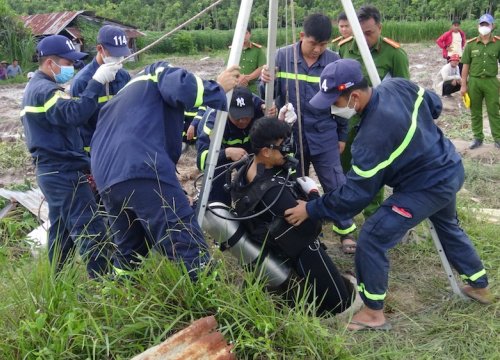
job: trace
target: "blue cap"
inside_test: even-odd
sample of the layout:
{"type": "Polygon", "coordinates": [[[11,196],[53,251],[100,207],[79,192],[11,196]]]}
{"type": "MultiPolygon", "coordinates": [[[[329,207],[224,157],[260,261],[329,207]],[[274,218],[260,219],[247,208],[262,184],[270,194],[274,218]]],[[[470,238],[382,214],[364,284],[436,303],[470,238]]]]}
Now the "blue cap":
{"type": "Polygon", "coordinates": [[[128,40],[124,31],[120,27],[110,25],[106,25],[100,28],[97,39],[97,43],[102,45],[109,52],[111,56],[116,57],[126,56],[130,55],[130,50],[128,47],[128,40]]]}
{"type": "Polygon", "coordinates": [[[318,109],[324,109],[328,108],[335,103],[338,98],[343,91],[363,81],[364,77],[361,69],[361,65],[358,61],[350,59],[341,59],[327,65],[321,74],[319,86],[320,90],[310,101],[311,105],[318,109]]]}
{"type": "Polygon", "coordinates": [[[37,48],[38,53],[39,57],[43,57],[51,55],[55,55],[72,61],[76,61],[81,59],[87,56],[89,54],[85,53],[76,51],[74,45],[70,39],[64,36],[60,35],[52,35],[43,39],[38,43],[37,48]]]}
{"type": "Polygon", "coordinates": [[[493,16],[487,13],[486,13],[479,18],[478,22],[479,24],[485,22],[491,25],[494,23],[494,19],[493,16]]]}

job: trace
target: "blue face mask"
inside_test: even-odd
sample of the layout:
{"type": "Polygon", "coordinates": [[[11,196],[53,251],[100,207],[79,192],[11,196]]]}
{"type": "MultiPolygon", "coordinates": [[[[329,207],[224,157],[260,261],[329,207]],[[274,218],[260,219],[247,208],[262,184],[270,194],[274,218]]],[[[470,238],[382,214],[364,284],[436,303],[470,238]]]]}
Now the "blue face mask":
{"type": "Polygon", "coordinates": [[[74,75],[74,66],[61,66],[54,62],[54,64],[60,68],[60,73],[56,74],[53,72],[56,83],[63,84],[69,81],[74,75]]]}

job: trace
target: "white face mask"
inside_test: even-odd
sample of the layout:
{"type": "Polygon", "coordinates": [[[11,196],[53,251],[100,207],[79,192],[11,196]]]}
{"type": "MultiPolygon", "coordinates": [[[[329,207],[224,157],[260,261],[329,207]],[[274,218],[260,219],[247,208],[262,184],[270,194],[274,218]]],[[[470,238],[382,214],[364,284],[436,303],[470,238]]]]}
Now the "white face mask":
{"type": "Polygon", "coordinates": [[[105,56],[102,59],[105,64],[112,63],[117,63],[123,60],[125,58],[122,56],[118,57],[114,57],[110,56],[109,57],[105,56]]]}
{"type": "Polygon", "coordinates": [[[478,30],[481,35],[484,36],[485,36],[491,33],[491,27],[487,26],[479,26],[478,30]]]}
{"type": "Polygon", "coordinates": [[[353,108],[348,107],[351,100],[351,96],[350,96],[346,107],[338,107],[334,105],[331,105],[331,113],[334,115],[341,117],[345,119],[349,119],[353,117],[356,113],[355,106],[355,104],[353,108]]]}

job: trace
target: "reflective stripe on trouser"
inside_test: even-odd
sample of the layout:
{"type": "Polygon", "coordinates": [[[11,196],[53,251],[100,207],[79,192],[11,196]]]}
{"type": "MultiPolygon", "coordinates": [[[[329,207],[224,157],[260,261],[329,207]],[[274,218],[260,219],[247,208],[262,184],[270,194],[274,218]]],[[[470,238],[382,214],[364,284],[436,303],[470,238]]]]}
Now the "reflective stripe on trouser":
{"type": "MultiPolygon", "coordinates": [[[[340,157],[342,167],[345,174],[351,169],[351,159],[352,161],[351,148],[352,144],[356,135],[357,127],[359,123],[360,119],[358,115],[356,115],[349,120],[349,130],[348,137],[345,148],[343,152],[340,157]]],[[[375,212],[380,206],[384,200],[384,188],[382,188],[374,197],[368,206],[363,210],[363,214],[366,219],[375,213],[375,212]]]]}
{"type": "Polygon", "coordinates": [[[410,192],[396,192],[386,200],[373,216],[368,219],[362,228],[358,239],[355,259],[358,282],[363,285],[360,289],[360,293],[364,302],[369,308],[378,310],[383,308],[383,299],[387,289],[388,281],[389,261],[387,257],[387,251],[395,246],[403,237],[406,232],[427,218],[433,222],[444,250],[450,263],[466,281],[474,287],[486,287],[488,283],[484,267],[470,239],[460,227],[456,215],[456,193],[463,183],[464,174],[462,165],[457,165],[457,172],[448,181],[435,185],[432,189],[410,192]],[[411,214],[412,218],[405,217],[392,210],[392,205],[404,209],[411,214]]]}
{"type": "MultiPolygon", "coordinates": [[[[303,142],[304,146],[304,170],[307,176],[309,173],[309,168],[312,163],[313,166],[324,193],[333,191],[347,182],[340,163],[340,157],[337,144],[338,142],[337,138],[332,139],[332,145],[328,147],[328,150],[316,155],[311,155],[306,141],[303,142]]],[[[345,219],[343,220],[335,221],[332,230],[340,235],[344,235],[350,233],[357,228],[352,219],[345,219]]],[[[302,176],[300,163],[297,167],[297,177],[302,176]]],[[[298,158],[300,162],[300,155],[297,154],[298,158]]]]}
{"type": "Polygon", "coordinates": [[[50,225],[48,242],[49,248],[48,252],[51,263],[55,263],[56,270],[60,270],[67,260],[71,256],[73,251],[78,250],[87,264],[87,270],[90,277],[95,277],[96,274],[105,274],[108,269],[108,262],[107,253],[105,248],[106,230],[103,219],[98,214],[94,195],[85,175],[78,171],[56,172],[45,173],[37,169],[37,181],[43,193],[48,204],[50,225]]]}
{"type": "Polygon", "coordinates": [[[484,140],[483,127],[483,98],[485,103],[492,135],[495,141],[500,141],[500,116],[499,112],[500,104],[499,95],[500,85],[499,80],[495,77],[478,78],[474,77],[469,77],[468,86],[468,91],[471,102],[470,110],[471,114],[472,131],[475,139],[484,140]]]}
{"type": "MultiPolygon", "coordinates": [[[[113,240],[117,248],[113,258],[114,266],[121,269],[132,269],[137,266],[142,257],[146,256],[150,249],[157,250],[172,260],[183,262],[188,271],[198,268],[210,259],[208,252],[208,248],[194,214],[182,189],[176,178],[164,182],[151,179],[135,179],[119,183],[102,192],[101,196],[107,211],[111,217],[111,226],[114,236],[113,240]]],[[[194,273],[189,275],[194,277],[194,273]]]]}

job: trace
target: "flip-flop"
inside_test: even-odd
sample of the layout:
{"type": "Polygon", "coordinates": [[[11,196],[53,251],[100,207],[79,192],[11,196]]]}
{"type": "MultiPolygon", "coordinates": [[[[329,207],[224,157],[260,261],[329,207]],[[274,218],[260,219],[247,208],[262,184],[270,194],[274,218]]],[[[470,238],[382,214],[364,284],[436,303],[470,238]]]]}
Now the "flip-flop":
{"type": "Polygon", "coordinates": [[[350,324],[356,325],[361,327],[358,329],[349,329],[349,331],[388,331],[392,329],[392,324],[386,321],[384,324],[378,325],[371,325],[354,320],[350,320],[350,324]]]}

